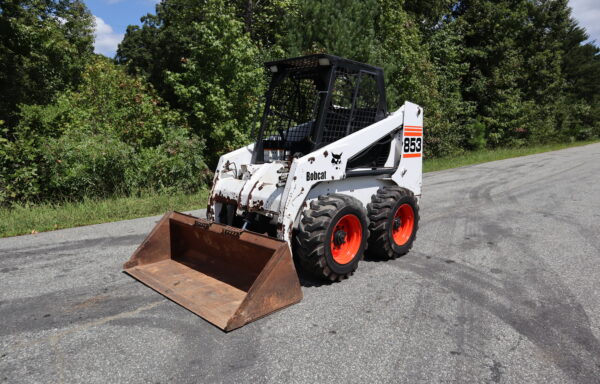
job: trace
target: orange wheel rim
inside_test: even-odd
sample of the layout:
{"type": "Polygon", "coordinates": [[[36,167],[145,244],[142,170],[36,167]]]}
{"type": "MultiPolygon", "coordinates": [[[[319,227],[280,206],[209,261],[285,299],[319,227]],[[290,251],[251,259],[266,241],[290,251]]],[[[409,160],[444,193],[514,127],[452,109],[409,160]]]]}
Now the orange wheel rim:
{"type": "Polygon", "coordinates": [[[344,216],[336,223],[331,235],[330,244],[331,253],[335,262],[339,264],[346,264],[353,260],[360,248],[362,237],[362,225],[358,217],[352,214],[349,214],[344,216]]]}
{"type": "Polygon", "coordinates": [[[409,240],[412,234],[414,225],[414,211],[411,205],[407,204],[402,204],[396,211],[392,223],[392,237],[394,241],[398,246],[402,246],[406,244],[409,240]]]}

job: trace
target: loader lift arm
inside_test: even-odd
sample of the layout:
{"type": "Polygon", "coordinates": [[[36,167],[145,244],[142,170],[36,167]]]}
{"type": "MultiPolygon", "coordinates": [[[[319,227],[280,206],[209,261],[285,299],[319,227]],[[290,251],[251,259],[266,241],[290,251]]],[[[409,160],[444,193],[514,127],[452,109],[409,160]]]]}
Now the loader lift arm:
{"type": "Polygon", "coordinates": [[[390,145],[392,149],[386,161],[387,168],[363,168],[365,172],[386,170],[380,174],[390,173],[389,177],[399,185],[409,188],[418,196],[420,195],[421,183],[422,164],[419,150],[418,157],[408,157],[409,153],[404,153],[398,144],[402,142],[405,134],[404,126],[422,127],[423,115],[421,107],[415,104],[407,102],[397,111],[385,119],[321,148],[317,151],[298,159],[294,159],[290,168],[289,176],[297,182],[287,183],[284,191],[280,209],[278,232],[279,237],[289,241],[292,235],[291,230],[298,218],[299,213],[310,191],[316,184],[345,179],[350,171],[346,168],[350,160],[364,151],[365,147],[376,144],[383,138],[394,135],[390,145]],[[314,178],[306,175],[319,174],[325,174],[326,179],[314,178]]]}

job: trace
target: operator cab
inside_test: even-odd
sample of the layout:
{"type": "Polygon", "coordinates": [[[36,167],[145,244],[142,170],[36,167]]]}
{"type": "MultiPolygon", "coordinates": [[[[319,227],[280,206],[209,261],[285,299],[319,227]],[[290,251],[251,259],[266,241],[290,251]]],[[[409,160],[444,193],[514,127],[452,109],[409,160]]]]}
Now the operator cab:
{"type": "MultiPolygon", "coordinates": [[[[303,156],[387,117],[387,112],[383,73],[381,68],[326,54],[318,54],[264,63],[271,76],[270,85],[266,95],[266,102],[253,155],[253,163],[261,163],[277,161],[290,161],[295,157],[303,156]]],[[[387,157],[389,140],[384,143],[380,143],[368,149],[353,160],[353,166],[378,166],[387,157]]]]}

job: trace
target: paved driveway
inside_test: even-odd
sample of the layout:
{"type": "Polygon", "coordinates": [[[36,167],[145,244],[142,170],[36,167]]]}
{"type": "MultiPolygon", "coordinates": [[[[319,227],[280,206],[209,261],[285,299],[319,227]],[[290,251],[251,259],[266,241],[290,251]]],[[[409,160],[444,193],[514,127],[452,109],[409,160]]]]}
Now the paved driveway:
{"type": "Polygon", "coordinates": [[[600,144],[426,174],[424,180],[420,232],[412,253],[390,262],[363,261],[354,277],[339,284],[317,286],[305,280],[303,302],[227,334],[185,310],[121,272],[121,267],[158,218],[146,218],[4,239],[0,239],[0,381],[13,383],[30,382],[149,382],[153,383],[198,382],[383,382],[600,383],[600,144]]]}

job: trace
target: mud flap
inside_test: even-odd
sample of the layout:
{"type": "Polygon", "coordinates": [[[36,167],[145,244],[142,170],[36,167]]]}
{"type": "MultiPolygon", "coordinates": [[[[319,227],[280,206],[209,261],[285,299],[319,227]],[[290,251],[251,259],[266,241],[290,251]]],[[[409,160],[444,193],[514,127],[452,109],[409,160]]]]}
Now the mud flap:
{"type": "Polygon", "coordinates": [[[230,331],[287,306],[299,302],[303,297],[289,246],[286,242],[266,236],[215,223],[177,212],[169,212],[162,218],[124,266],[125,272],[153,289],[225,331],[230,331]]]}

